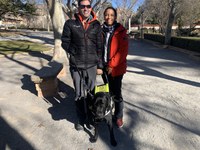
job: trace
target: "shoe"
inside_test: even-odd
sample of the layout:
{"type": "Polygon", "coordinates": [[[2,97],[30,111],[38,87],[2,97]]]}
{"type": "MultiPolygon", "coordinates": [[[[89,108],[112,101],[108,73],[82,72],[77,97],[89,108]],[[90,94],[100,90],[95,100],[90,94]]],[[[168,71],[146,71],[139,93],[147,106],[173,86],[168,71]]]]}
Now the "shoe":
{"type": "Polygon", "coordinates": [[[75,123],[75,129],[78,131],[84,130],[84,128],[81,124],[77,123],[75,123]]]}
{"type": "Polygon", "coordinates": [[[123,127],[123,123],[124,125],[122,118],[118,118],[120,119],[117,119],[116,123],[118,128],[119,128],[123,127]]]}

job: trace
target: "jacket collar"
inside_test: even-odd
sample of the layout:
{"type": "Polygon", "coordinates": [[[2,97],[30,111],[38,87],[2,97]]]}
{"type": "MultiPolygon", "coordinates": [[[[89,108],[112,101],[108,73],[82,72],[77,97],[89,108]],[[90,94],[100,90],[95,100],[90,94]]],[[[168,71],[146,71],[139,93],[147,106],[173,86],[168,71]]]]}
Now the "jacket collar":
{"type": "MultiPolygon", "coordinates": [[[[94,11],[91,11],[91,14],[89,18],[88,19],[88,24],[89,24],[94,21],[97,20],[96,13],[95,15],[94,11]]],[[[79,14],[81,13],[77,13],[76,15],[75,13],[75,18],[79,19],[82,23],[83,19],[81,15],[79,14]]]]}
{"type": "Polygon", "coordinates": [[[125,30],[127,30],[119,23],[118,23],[115,31],[114,34],[117,34],[125,30]]]}
{"type": "MultiPolygon", "coordinates": [[[[125,30],[127,30],[119,23],[115,23],[114,32],[113,34],[117,34],[125,30]]],[[[105,34],[106,32],[106,30],[103,26],[103,30],[105,34]]],[[[106,25],[105,22],[104,24],[106,25]]]]}

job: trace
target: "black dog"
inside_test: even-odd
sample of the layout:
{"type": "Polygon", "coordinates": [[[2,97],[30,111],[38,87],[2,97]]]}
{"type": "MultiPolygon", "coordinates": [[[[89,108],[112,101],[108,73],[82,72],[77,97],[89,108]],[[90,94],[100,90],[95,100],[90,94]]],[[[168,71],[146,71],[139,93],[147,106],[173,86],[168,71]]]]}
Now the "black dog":
{"type": "Polygon", "coordinates": [[[96,93],[92,99],[90,97],[88,104],[89,107],[88,108],[89,111],[88,112],[90,124],[93,124],[95,129],[95,131],[94,135],[91,139],[90,138],[91,142],[96,142],[98,138],[98,123],[102,121],[106,121],[107,124],[109,129],[110,135],[110,141],[112,146],[116,146],[117,144],[116,140],[115,140],[113,128],[112,119],[112,113],[111,98],[109,94],[110,93],[100,92],[98,93],[96,93]]]}

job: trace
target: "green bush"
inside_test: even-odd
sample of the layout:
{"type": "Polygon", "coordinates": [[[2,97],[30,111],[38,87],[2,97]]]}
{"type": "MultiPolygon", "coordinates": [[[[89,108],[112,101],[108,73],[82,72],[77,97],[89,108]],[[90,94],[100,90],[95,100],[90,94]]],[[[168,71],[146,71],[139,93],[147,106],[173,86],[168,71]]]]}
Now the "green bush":
{"type": "Polygon", "coordinates": [[[197,39],[185,38],[172,37],[171,40],[171,45],[177,47],[184,48],[182,49],[187,49],[193,51],[200,52],[200,40],[197,39]]]}
{"type": "Polygon", "coordinates": [[[190,40],[190,41],[188,45],[188,49],[193,51],[200,52],[200,40],[190,40]]]}
{"type": "MultiPolygon", "coordinates": [[[[177,47],[193,51],[198,52],[200,52],[200,38],[190,38],[192,37],[185,38],[181,37],[183,38],[179,37],[172,37],[171,40],[171,45],[177,47]]],[[[150,40],[162,43],[163,45],[164,43],[165,37],[163,35],[153,34],[144,34],[144,38],[150,40]]]]}
{"type": "Polygon", "coordinates": [[[190,40],[181,38],[173,37],[171,39],[171,45],[176,47],[183,48],[187,48],[189,43],[189,41],[190,40]]]}
{"type": "Polygon", "coordinates": [[[150,40],[162,43],[163,44],[164,44],[165,38],[163,35],[157,34],[144,34],[144,38],[150,40]]]}
{"type": "Polygon", "coordinates": [[[130,37],[139,38],[140,36],[140,32],[136,31],[131,31],[129,34],[130,37]]]}
{"type": "Polygon", "coordinates": [[[22,24],[18,26],[18,29],[27,29],[27,26],[23,24],[22,24]]]}

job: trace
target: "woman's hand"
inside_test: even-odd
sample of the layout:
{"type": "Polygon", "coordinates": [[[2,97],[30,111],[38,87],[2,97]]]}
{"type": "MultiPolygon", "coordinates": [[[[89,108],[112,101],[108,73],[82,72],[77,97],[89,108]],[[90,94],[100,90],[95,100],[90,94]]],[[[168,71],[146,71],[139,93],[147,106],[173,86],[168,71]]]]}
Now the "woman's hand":
{"type": "Polygon", "coordinates": [[[112,73],[112,69],[113,68],[109,67],[107,69],[108,74],[111,74],[112,73]]]}
{"type": "Polygon", "coordinates": [[[103,74],[103,70],[101,69],[97,69],[97,75],[102,75],[103,74]]]}

